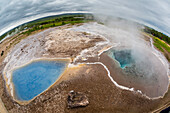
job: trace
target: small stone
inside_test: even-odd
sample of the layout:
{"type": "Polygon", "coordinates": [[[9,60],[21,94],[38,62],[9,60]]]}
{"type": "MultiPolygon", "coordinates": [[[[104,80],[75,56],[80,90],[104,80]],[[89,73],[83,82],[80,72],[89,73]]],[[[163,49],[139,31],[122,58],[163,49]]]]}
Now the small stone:
{"type": "Polygon", "coordinates": [[[83,107],[87,106],[89,103],[87,96],[83,93],[81,92],[76,92],[73,90],[71,90],[68,95],[67,104],[68,102],[68,108],[72,108],[83,107]]]}

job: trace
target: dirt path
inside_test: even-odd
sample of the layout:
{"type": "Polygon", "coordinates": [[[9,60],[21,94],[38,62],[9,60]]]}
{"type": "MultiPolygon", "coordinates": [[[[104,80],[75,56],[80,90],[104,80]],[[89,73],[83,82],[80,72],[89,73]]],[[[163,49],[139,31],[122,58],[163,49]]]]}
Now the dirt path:
{"type": "Polygon", "coordinates": [[[0,113],[8,113],[1,99],[0,97],[0,113]]]}

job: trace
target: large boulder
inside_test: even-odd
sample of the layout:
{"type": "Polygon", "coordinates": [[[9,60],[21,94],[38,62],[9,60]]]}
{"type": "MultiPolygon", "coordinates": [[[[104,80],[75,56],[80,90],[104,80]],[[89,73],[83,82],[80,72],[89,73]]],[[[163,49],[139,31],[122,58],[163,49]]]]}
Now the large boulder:
{"type": "Polygon", "coordinates": [[[87,106],[89,103],[87,96],[83,93],[81,92],[76,92],[72,90],[72,91],[69,92],[67,102],[68,104],[68,108],[72,108],[83,107],[87,106]]]}

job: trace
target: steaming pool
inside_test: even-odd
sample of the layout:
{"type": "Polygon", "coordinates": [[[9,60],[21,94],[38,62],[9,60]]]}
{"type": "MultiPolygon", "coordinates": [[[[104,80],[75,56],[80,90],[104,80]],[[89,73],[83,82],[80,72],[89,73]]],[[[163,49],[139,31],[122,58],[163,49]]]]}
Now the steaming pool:
{"type": "Polygon", "coordinates": [[[135,49],[135,51],[131,49],[127,48],[112,48],[105,52],[107,56],[109,56],[115,63],[116,67],[119,67],[121,71],[116,73],[120,73],[118,74],[114,74],[116,68],[115,67],[111,67],[111,74],[114,79],[117,80],[118,84],[122,84],[122,85],[130,88],[134,88],[136,90],[143,91],[141,92],[151,98],[156,98],[164,95],[167,90],[169,83],[166,68],[164,68],[164,67],[160,60],[157,60],[158,57],[144,49],[142,51],[141,48],[137,48],[137,52],[135,49]]]}
{"type": "Polygon", "coordinates": [[[111,50],[107,52],[108,56],[110,56],[113,60],[114,58],[123,70],[125,67],[130,67],[134,62],[134,60],[131,54],[131,51],[129,50],[117,50],[111,49],[111,50]]]}
{"type": "Polygon", "coordinates": [[[65,70],[68,63],[69,62],[63,61],[59,61],[55,60],[55,61],[42,60],[40,61],[34,61],[22,67],[15,69],[12,73],[12,81],[14,86],[15,92],[14,90],[15,97],[17,100],[22,101],[28,101],[32,99],[50,87],[51,85],[55,83],[55,82],[64,71],[65,70]]]}

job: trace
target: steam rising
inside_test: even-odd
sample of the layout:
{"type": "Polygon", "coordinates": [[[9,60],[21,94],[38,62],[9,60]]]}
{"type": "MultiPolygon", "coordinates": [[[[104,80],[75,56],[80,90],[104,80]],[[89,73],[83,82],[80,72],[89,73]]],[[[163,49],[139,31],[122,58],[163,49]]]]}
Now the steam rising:
{"type": "MultiPolygon", "coordinates": [[[[109,45],[113,45],[118,44],[118,46],[112,49],[118,49],[122,50],[127,49],[131,50],[131,53],[135,61],[136,68],[138,73],[142,73],[144,77],[151,81],[153,77],[159,78],[158,84],[162,87],[163,86],[160,90],[166,91],[169,85],[169,78],[168,80],[169,72],[169,64],[165,57],[161,53],[154,49],[151,42],[144,40],[143,36],[140,31],[143,26],[130,21],[123,20],[115,17],[121,17],[142,23],[150,26],[160,30],[169,35],[169,18],[164,18],[169,15],[168,1],[161,2],[157,0],[149,2],[150,7],[151,6],[152,10],[150,10],[148,5],[145,2],[145,0],[142,2],[138,2],[135,0],[131,0],[134,2],[132,5],[126,1],[117,2],[114,0],[106,0],[103,2],[98,0],[88,1],[77,2],[77,0],[72,1],[64,0],[66,1],[56,3],[59,8],[50,11],[52,5],[48,3],[50,6],[42,4],[46,8],[44,9],[50,10],[48,13],[46,10],[40,8],[35,11],[35,14],[31,14],[32,10],[25,10],[28,12],[24,12],[23,7],[21,13],[23,13],[24,17],[19,14],[20,11],[16,9],[16,14],[20,15],[20,16],[11,17],[9,12],[13,12],[3,9],[0,14],[4,14],[7,19],[6,21],[1,18],[5,18],[1,15],[0,17],[3,23],[8,23],[8,28],[12,29],[12,27],[17,27],[12,25],[12,23],[17,23],[14,25],[22,24],[16,20],[25,20],[21,23],[27,22],[29,18],[42,13],[42,14],[53,15],[52,11],[53,12],[59,11],[58,12],[71,10],[76,11],[88,11],[93,12],[96,19],[105,25],[97,24],[98,23],[85,24],[74,29],[78,31],[84,31],[92,33],[101,35],[106,38],[110,41],[109,45]],[[158,10],[159,14],[155,12],[155,7],[150,3],[156,3],[158,10]],[[11,19],[7,18],[5,13],[9,13],[11,19]],[[161,20],[157,19],[160,15],[161,20]],[[65,8],[62,7],[63,4],[65,4],[65,8]],[[83,3],[87,3],[84,6],[83,3]],[[159,3],[163,5],[159,6],[159,3]],[[138,8],[140,5],[140,11],[138,8]],[[151,16],[145,16],[149,14],[151,16]],[[161,11],[163,8],[163,12],[161,11]],[[145,10],[143,12],[141,10],[145,10]],[[164,7],[161,6],[164,5],[164,7]],[[72,7],[75,6],[75,8],[72,7]],[[76,4],[73,3],[78,3],[76,4]],[[15,20],[10,20],[13,19],[15,20]]],[[[35,6],[36,1],[31,0],[32,6],[27,7],[33,7],[33,11],[37,3],[35,6]]],[[[3,24],[4,30],[1,26],[0,35],[6,32],[3,24]]],[[[25,3],[17,0],[15,1],[23,5],[25,3]]],[[[156,97],[159,95],[163,96],[163,93],[156,95],[152,95],[156,97]]],[[[41,2],[39,0],[38,2],[40,5],[37,6],[41,7],[41,2]]],[[[13,10],[13,5],[11,3],[10,6],[13,10]]],[[[2,27],[2,22],[0,24],[2,27]]],[[[34,17],[38,18],[37,16],[34,17]]],[[[33,20],[33,18],[30,19],[33,20]]]]}
{"type": "Polygon", "coordinates": [[[75,28],[71,28],[71,29],[84,32],[85,31],[94,34],[98,34],[108,39],[109,41],[109,45],[113,46],[117,45],[118,46],[111,48],[114,50],[130,50],[131,52],[132,58],[133,58],[135,62],[133,67],[127,68],[123,70],[131,75],[135,76],[140,82],[141,79],[141,84],[146,85],[149,87],[152,86],[156,86],[156,89],[147,89],[151,91],[150,95],[148,92],[147,96],[154,98],[161,96],[163,96],[167,90],[169,85],[169,81],[168,77],[169,73],[169,64],[165,57],[159,52],[154,49],[151,42],[150,41],[146,41],[140,30],[143,26],[137,24],[132,22],[107,16],[108,17],[101,15],[95,15],[96,19],[101,22],[105,24],[104,25],[96,23],[85,24],[81,26],[75,28]]]}
{"type": "Polygon", "coordinates": [[[152,97],[154,97],[163,96],[166,91],[167,91],[169,84],[169,78],[168,80],[169,72],[169,64],[165,57],[159,52],[154,49],[151,41],[150,45],[149,42],[145,41],[140,31],[140,29],[143,27],[129,21],[127,21],[119,19],[113,19],[109,17],[105,16],[107,18],[104,18],[100,13],[100,16],[97,16],[97,19],[104,23],[110,29],[103,29],[110,35],[109,38],[111,45],[115,43],[120,43],[120,45],[114,49],[124,50],[128,49],[131,50],[131,54],[135,62],[134,65],[136,65],[129,68],[126,68],[125,71],[129,73],[129,74],[137,77],[138,79],[141,75],[141,77],[146,80],[141,83],[144,84],[148,84],[148,86],[150,86],[154,84],[159,86],[156,93],[153,88],[152,93],[153,94],[147,94],[147,96],[152,97]]]}
{"type": "MultiPolygon", "coordinates": [[[[111,44],[112,45],[116,43],[120,43],[119,47],[116,48],[128,49],[127,48],[131,50],[132,57],[135,59],[136,67],[137,68],[141,70],[137,70],[143,73],[147,78],[152,78],[150,77],[161,75],[161,76],[166,78],[165,80],[169,85],[169,81],[168,76],[170,75],[169,68],[169,63],[165,57],[159,52],[155,49],[152,43],[152,39],[150,39],[151,41],[149,42],[145,41],[142,34],[140,30],[144,27],[131,21],[130,20],[131,20],[139,22],[149,19],[150,19],[150,23],[145,22],[145,25],[148,25],[153,22],[155,23],[159,23],[158,21],[159,19],[155,16],[156,12],[152,11],[152,8],[159,10],[162,9],[162,5],[158,6],[153,6],[151,2],[150,7],[146,5],[146,4],[143,0],[142,2],[136,1],[132,1],[135,3],[129,3],[124,1],[106,0],[105,3],[101,2],[98,1],[98,5],[94,6],[94,10],[93,11],[95,16],[97,20],[103,23],[107,26],[108,26],[108,30],[107,28],[103,29],[111,36],[108,36],[109,39],[111,44]],[[125,18],[129,20],[124,20],[120,18],[116,18],[119,17],[125,18]],[[140,11],[142,10],[146,12],[144,12],[140,11]],[[149,14],[149,18],[148,15],[145,14],[149,14]]],[[[164,0],[164,7],[163,9],[165,14],[167,9],[165,9],[167,6],[164,0]]],[[[155,1],[157,5],[157,3],[162,4],[158,1],[155,1]]],[[[168,21],[162,21],[166,23],[168,21]]]]}
{"type": "Polygon", "coordinates": [[[129,19],[154,28],[170,36],[170,10],[170,1],[168,0],[61,0],[28,0],[1,0],[0,9],[0,35],[1,35],[7,31],[19,25],[20,24],[30,21],[30,17],[32,21],[33,20],[42,17],[46,16],[50,16],[61,12],[73,12],[82,11],[98,13],[104,14],[108,16],[111,16],[124,18],[129,19]]]}

